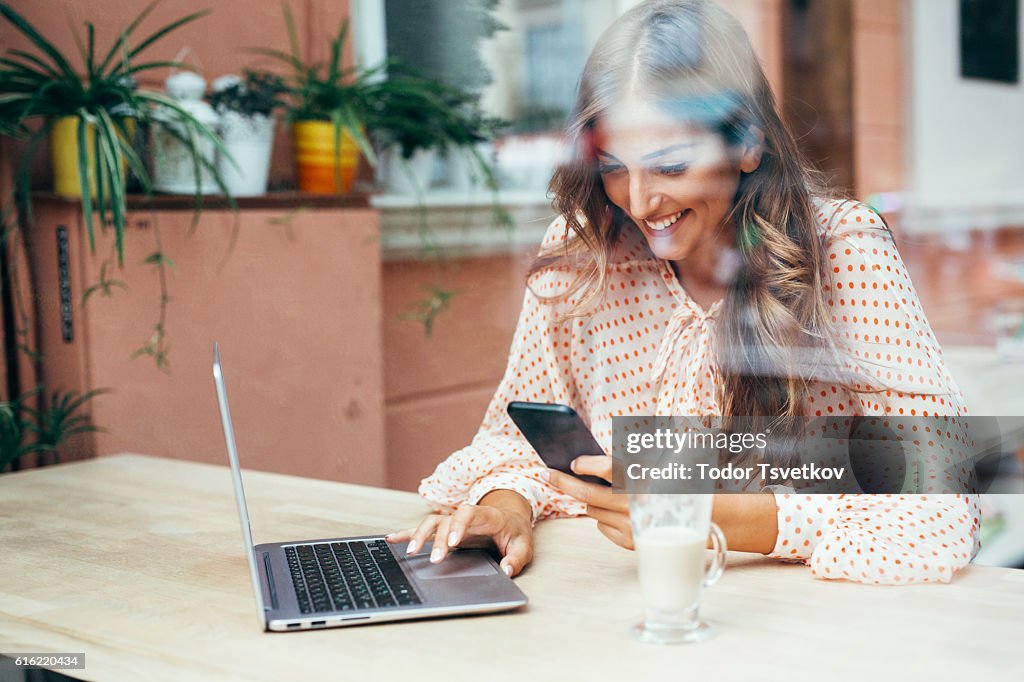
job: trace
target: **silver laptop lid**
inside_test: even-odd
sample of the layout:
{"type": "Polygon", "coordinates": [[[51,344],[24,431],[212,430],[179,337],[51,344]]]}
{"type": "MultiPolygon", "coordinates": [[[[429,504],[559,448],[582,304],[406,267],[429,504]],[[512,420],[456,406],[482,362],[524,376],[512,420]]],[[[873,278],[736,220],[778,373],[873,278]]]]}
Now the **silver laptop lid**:
{"type": "Polygon", "coordinates": [[[219,344],[215,342],[213,348],[213,372],[221,417],[234,485],[235,494],[250,573],[258,608],[261,627],[266,627],[266,610],[263,598],[263,592],[258,576],[255,552],[234,435],[219,352],[219,344]]]}

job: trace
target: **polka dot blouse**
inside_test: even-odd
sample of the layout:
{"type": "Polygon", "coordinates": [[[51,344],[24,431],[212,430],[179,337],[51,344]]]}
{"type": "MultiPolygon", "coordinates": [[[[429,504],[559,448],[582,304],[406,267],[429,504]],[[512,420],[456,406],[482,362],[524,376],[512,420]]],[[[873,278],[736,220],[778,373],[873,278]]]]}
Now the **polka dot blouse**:
{"type": "MultiPolygon", "coordinates": [[[[608,294],[592,317],[559,321],[575,299],[555,303],[539,297],[568,291],[576,277],[569,265],[552,266],[534,274],[527,289],[504,376],[471,444],[447,457],[420,486],[420,493],[436,507],[446,511],[477,501],[492,489],[512,489],[531,504],[535,520],[583,514],[585,505],[553,488],[540,478],[545,466],[505,413],[508,402],[516,400],[570,404],[583,418],[607,453],[611,451],[612,417],[632,415],[720,415],[712,353],[719,302],[704,311],[686,294],[667,261],[654,257],[637,229],[623,229],[608,265],[608,294]]],[[[807,415],[965,415],[964,397],[942,362],[941,353],[890,233],[871,209],[853,202],[820,201],[819,233],[826,247],[829,273],[823,293],[831,310],[836,341],[858,391],[832,385],[816,386],[804,409],[807,415]]],[[[779,536],[770,557],[806,563],[815,577],[885,584],[948,581],[956,570],[967,564],[979,548],[980,515],[977,495],[801,495],[776,491],[779,536]]],[[[568,238],[563,218],[550,224],[542,246],[558,245],[568,238]]]]}

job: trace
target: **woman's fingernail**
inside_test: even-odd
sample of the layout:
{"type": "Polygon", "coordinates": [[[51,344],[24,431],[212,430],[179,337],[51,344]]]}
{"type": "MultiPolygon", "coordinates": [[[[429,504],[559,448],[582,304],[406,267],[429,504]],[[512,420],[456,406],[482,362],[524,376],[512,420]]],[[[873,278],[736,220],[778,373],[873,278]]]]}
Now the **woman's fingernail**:
{"type": "Polygon", "coordinates": [[[456,531],[452,531],[447,538],[447,542],[449,547],[455,547],[458,542],[458,535],[456,531]]]}
{"type": "Polygon", "coordinates": [[[441,560],[442,556],[442,549],[439,547],[437,547],[432,550],[430,557],[431,562],[435,563],[441,560]]]}
{"type": "Polygon", "coordinates": [[[573,459],[570,463],[570,468],[574,473],[577,472],[577,460],[573,459]]]}
{"type": "Polygon", "coordinates": [[[418,549],[419,545],[418,541],[412,539],[409,543],[407,547],[407,554],[411,554],[415,553],[418,549]]]}
{"type": "Polygon", "coordinates": [[[506,565],[502,567],[503,572],[507,575],[505,576],[511,577],[512,573],[512,568],[510,565],[506,565]]]}
{"type": "Polygon", "coordinates": [[[551,473],[549,469],[543,469],[540,475],[542,480],[545,481],[549,481],[551,477],[551,473]]]}

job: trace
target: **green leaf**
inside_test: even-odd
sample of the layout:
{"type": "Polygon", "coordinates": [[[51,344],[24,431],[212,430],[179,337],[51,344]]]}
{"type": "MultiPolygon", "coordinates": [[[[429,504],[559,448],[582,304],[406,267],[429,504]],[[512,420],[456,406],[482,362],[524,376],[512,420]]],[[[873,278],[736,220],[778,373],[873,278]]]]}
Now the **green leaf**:
{"type": "Polygon", "coordinates": [[[302,68],[302,57],[294,21],[289,5],[286,3],[282,3],[283,12],[292,56],[295,62],[299,65],[300,72],[302,68]]]}
{"type": "Polygon", "coordinates": [[[101,265],[99,276],[99,281],[95,284],[87,288],[82,297],[81,304],[84,307],[88,299],[96,292],[101,292],[103,296],[108,297],[113,296],[113,287],[128,288],[125,282],[118,280],[109,279],[107,273],[108,263],[104,261],[101,265]]]}
{"type": "MultiPolygon", "coordinates": [[[[12,49],[8,50],[8,54],[20,57],[34,65],[39,67],[41,71],[32,73],[41,74],[45,78],[57,80],[61,79],[62,75],[51,66],[47,64],[36,56],[32,54],[19,49],[12,49]]],[[[18,63],[23,70],[31,70],[27,65],[18,63]]]]}
{"type": "MultiPolygon", "coordinates": [[[[81,194],[82,210],[86,218],[86,224],[90,247],[90,251],[95,252],[95,246],[94,231],[92,219],[93,213],[90,180],[92,175],[88,157],[88,149],[87,140],[89,132],[89,123],[84,117],[80,116],[77,122],[78,165],[79,183],[81,194]]],[[[97,189],[99,192],[99,174],[97,174],[97,189]]]]}
{"type": "Polygon", "coordinates": [[[29,39],[31,43],[52,60],[57,71],[70,81],[78,81],[77,76],[67,60],[55,46],[44,38],[28,21],[5,3],[0,3],[0,14],[5,18],[21,33],[29,39]]]}
{"type": "Polygon", "coordinates": [[[160,0],[154,0],[143,9],[143,10],[119,35],[118,39],[112,44],[111,48],[101,64],[100,64],[96,71],[101,74],[105,72],[110,63],[126,44],[127,40],[134,31],[148,16],[158,4],[160,0]]]}
{"type": "Polygon", "coordinates": [[[183,26],[209,14],[211,10],[202,10],[188,15],[161,28],[145,39],[136,47],[132,49],[128,52],[128,60],[132,59],[152,44],[156,42],[169,33],[183,26]]]}
{"type": "Polygon", "coordinates": [[[104,174],[108,184],[110,199],[110,211],[114,228],[115,242],[119,265],[123,264],[124,250],[124,235],[126,227],[126,194],[124,168],[119,146],[116,141],[117,135],[116,128],[109,114],[104,110],[100,110],[96,121],[97,137],[97,155],[102,154],[104,159],[104,174]]]}
{"type": "Polygon", "coordinates": [[[176,268],[174,262],[162,252],[157,251],[150,254],[143,260],[143,264],[153,265],[157,267],[167,266],[172,269],[176,268]]]}

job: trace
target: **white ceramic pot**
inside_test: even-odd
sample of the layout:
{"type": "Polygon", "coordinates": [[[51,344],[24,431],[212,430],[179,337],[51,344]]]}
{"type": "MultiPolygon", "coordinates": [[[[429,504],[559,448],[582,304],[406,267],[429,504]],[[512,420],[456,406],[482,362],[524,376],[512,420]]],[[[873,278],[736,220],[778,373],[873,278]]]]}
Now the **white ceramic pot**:
{"type": "MultiPolygon", "coordinates": [[[[448,183],[451,189],[459,192],[472,193],[486,188],[484,175],[470,148],[464,147],[450,149],[447,155],[448,183]]],[[[476,146],[477,152],[492,166],[492,172],[496,172],[494,144],[482,143],[476,146]]]]}
{"type": "Polygon", "coordinates": [[[387,192],[391,194],[408,195],[416,195],[427,191],[430,187],[437,155],[434,149],[424,150],[417,150],[410,159],[405,159],[398,148],[392,147],[386,151],[384,182],[387,192]]]}
{"type": "MultiPolygon", "coordinates": [[[[153,127],[153,186],[156,191],[177,194],[212,194],[218,192],[218,186],[210,169],[201,164],[198,179],[191,154],[179,138],[185,136],[185,131],[176,120],[177,114],[169,109],[157,109],[155,117],[157,122],[153,127]]],[[[196,74],[188,72],[181,72],[171,75],[166,82],[168,94],[178,102],[179,106],[201,123],[211,128],[217,127],[219,118],[210,106],[201,100],[205,87],[205,80],[196,74]]],[[[196,145],[202,156],[212,165],[215,161],[216,146],[210,139],[200,138],[196,145]]]]}
{"type": "Polygon", "coordinates": [[[247,116],[231,111],[222,111],[221,115],[220,128],[225,150],[230,154],[230,159],[222,153],[218,158],[218,169],[230,194],[236,197],[258,196],[266,193],[272,152],[275,121],[273,117],[260,115],[247,116]]]}

